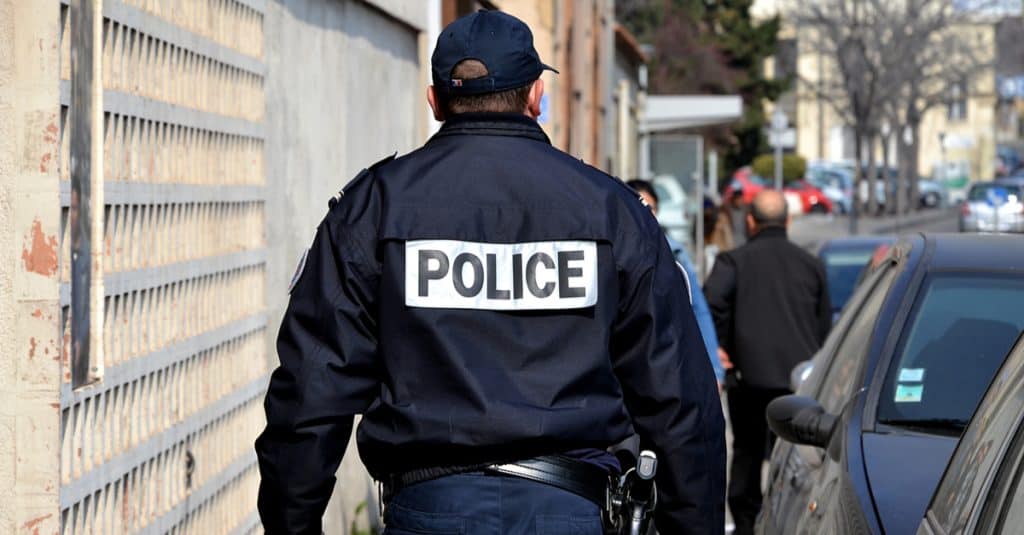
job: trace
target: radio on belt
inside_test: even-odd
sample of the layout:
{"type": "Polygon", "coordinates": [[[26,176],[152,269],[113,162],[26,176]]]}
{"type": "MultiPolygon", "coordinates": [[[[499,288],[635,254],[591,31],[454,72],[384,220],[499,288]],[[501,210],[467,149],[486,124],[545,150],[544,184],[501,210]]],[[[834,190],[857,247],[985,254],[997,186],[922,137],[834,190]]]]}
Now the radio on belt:
{"type": "Polygon", "coordinates": [[[405,244],[405,275],[406,305],[413,307],[495,310],[534,310],[583,308],[597,303],[597,247],[594,241],[559,241],[504,244],[445,240],[413,240],[405,244]]]}

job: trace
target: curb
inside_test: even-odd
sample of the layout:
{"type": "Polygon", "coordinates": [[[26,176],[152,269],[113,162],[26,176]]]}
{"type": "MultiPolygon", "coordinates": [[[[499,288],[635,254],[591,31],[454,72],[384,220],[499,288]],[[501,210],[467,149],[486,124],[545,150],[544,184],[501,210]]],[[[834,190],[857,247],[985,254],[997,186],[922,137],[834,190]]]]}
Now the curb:
{"type": "Polygon", "coordinates": [[[957,209],[948,207],[934,211],[937,213],[932,213],[919,217],[910,217],[898,223],[891,224],[874,229],[870,233],[875,235],[896,233],[900,233],[907,227],[929,224],[939,222],[955,215],[957,209]]]}

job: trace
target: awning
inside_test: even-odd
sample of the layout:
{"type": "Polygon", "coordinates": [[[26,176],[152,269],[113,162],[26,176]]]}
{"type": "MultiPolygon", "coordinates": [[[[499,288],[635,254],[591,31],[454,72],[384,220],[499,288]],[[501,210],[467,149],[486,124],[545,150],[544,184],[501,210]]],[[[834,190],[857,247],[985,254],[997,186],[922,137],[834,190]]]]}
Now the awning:
{"type": "Polygon", "coordinates": [[[647,99],[645,120],[641,124],[641,133],[649,133],[729,123],[739,119],[742,114],[742,98],[737,95],[714,96],[708,95],[649,95],[647,99]]]}

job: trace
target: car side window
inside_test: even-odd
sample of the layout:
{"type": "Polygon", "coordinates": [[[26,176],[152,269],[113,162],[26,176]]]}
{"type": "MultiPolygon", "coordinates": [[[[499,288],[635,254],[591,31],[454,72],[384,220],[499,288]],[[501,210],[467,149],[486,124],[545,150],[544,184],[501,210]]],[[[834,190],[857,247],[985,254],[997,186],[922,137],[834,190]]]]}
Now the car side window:
{"type": "Polygon", "coordinates": [[[845,333],[837,348],[831,365],[821,385],[817,398],[825,410],[833,415],[838,413],[861,384],[856,380],[862,368],[868,350],[873,329],[885,300],[891,283],[899,271],[895,266],[888,265],[875,273],[872,278],[864,282],[871,292],[857,311],[849,328],[845,333]]]}

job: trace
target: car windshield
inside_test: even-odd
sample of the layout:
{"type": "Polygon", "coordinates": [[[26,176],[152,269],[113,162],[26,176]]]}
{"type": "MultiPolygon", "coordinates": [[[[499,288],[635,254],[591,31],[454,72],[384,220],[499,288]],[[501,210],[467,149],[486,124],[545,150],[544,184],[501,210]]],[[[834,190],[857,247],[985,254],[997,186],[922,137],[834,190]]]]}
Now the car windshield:
{"type": "Polygon", "coordinates": [[[748,178],[749,181],[754,184],[760,186],[766,186],[768,183],[766,179],[760,176],[755,174],[751,174],[748,178]]]}
{"type": "Polygon", "coordinates": [[[888,372],[879,402],[878,419],[880,423],[911,428],[926,432],[958,434],[965,427],[991,380],[1024,327],[1024,316],[1021,312],[1021,304],[1024,300],[1024,277],[990,274],[943,273],[934,275],[927,280],[899,349],[888,372]]]}
{"type": "Polygon", "coordinates": [[[832,307],[836,310],[841,309],[849,299],[853,292],[859,279],[859,276],[872,256],[874,246],[856,249],[828,250],[822,251],[821,256],[826,268],[827,281],[832,307]]]}
{"type": "Polygon", "coordinates": [[[994,198],[1004,202],[1008,202],[1013,203],[1022,198],[1021,191],[1019,187],[1015,185],[1005,184],[976,184],[969,190],[968,199],[971,201],[986,202],[994,198]]]}

